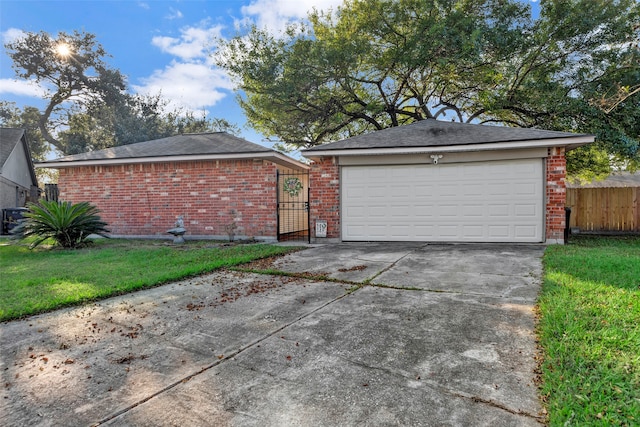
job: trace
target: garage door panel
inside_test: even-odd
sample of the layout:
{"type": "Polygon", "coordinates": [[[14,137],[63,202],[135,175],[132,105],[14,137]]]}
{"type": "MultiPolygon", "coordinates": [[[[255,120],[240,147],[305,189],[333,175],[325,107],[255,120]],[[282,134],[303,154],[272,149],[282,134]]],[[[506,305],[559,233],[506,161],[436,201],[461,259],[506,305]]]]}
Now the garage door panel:
{"type": "Polygon", "coordinates": [[[515,235],[519,237],[526,238],[531,238],[536,236],[536,228],[533,226],[524,225],[522,226],[517,226],[517,225],[513,228],[515,228],[515,235]]]}
{"type": "Polygon", "coordinates": [[[488,183],[488,191],[485,193],[490,196],[509,196],[511,193],[511,188],[509,183],[503,182],[497,183],[488,183]]]}
{"type": "Polygon", "coordinates": [[[462,216],[467,217],[481,217],[485,216],[484,207],[485,206],[479,205],[464,205],[462,209],[462,216]]]}
{"type": "Polygon", "coordinates": [[[504,239],[505,239],[509,238],[510,234],[510,228],[509,226],[501,225],[490,225],[487,227],[488,231],[488,235],[493,238],[504,239]]]}
{"type": "Polygon", "coordinates": [[[349,218],[357,219],[361,220],[365,220],[366,217],[365,212],[365,208],[362,206],[351,206],[347,208],[346,213],[349,218]]]}
{"type": "Polygon", "coordinates": [[[460,189],[458,184],[448,184],[444,183],[446,184],[441,184],[438,188],[438,195],[441,197],[450,197],[459,198],[460,196],[460,189]]]}
{"type": "Polygon", "coordinates": [[[461,191],[462,191],[464,196],[467,197],[473,198],[474,197],[479,197],[482,195],[483,191],[482,185],[474,183],[470,183],[462,186],[461,191]]]}
{"type": "Polygon", "coordinates": [[[433,196],[436,190],[435,186],[429,184],[425,184],[419,183],[415,185],[414,186],[414,195],[417,197],[428,197],[433,196]]]}
{"type": "Polygon", "coordinates": [[[510,206],[507,204],[489,204],[487,208],[489,218],[498,217],[502,220],[506,217],[508,217],[510,213],[510,206]]]}
{"type": "Polygon", "coordinates": [[[458,214],[458,206],[456,205],[439,205],[437,210],[438,214],[439,217],[445,219],[445,220],[449,220],[457,218],[458,214]]]}
{"type": "Polygon", "coordinates": [[[527,196],[527,197],[535,195],[537,192],[537,188],[538,186],[534,183],[521,183],[515,182],[513,185],[514,191],[514,195],[519,196],[527,196]]]}
{"type": "Polygon", "coordinates": [[[411,189],[406,185],[389,185],[388,188],[390,191],[390,195],[395,199],[399,199],[408,200],[411,196],[411,189]]]}
{"type": "Polygon", "coordinates": [[[367,189],[362,192],[363,195],[371,199],[377,198],[385,200],[384,199],[388,198],[389,194],[389,190],[387,186],[383,185],[375,184],[371,184],[367,189]]]}
{"type": "Polygon", "coordinates": [[[389,216],[388,213],[388,207],[386,206],[374,206],[372,207],[366,208],[369,213],[369,217],[375,220],[375,218],[379,218],[383,221],[389,216]]]}
{"type": "Polygon", "coordinates": [[[516,242],[542,242],[543,216],[543,163],[541,159],[524,159],[462,164],[367,166],[343,166],[342,171],[342,208],[343,240],[417,241],[516,242]]]}
{"type": "Polygon", "coordinates": [[[480,225],[471,225],[469,226],[463,226],[463,234],[468,237],[471,238],[482,238],[485,232],[484,228],[486,228],[484,226],[480,225]]]}
{"type": "Polygon", "coordinates": [[[437,235],[438,237],[447,238],[453,238],[458,237],[459,233],[458,231],[459,227],[457,224],[453,224],[449,225],[444,224],[438,226],[437,229],[438,230],[437,235]]]}
{"type": "Polygon", "coordinates": [[[392,236],[397,238],[408,239],[410,236],[411,227],[407,225],[390,225],[389,230],[392,236]]]}
{"type": "Polygon", "coordinates": [[[410,206],[403,205],[401,206],[391,206],[390,211],[391,217],[400,219],[404,217],[408,217],[410,216],[412,211],[412,207],[410,206]]]}
{"type": "Polygon", "coordinates": [[[519,204],[515,206],[515,215],[520,218],[528,218],[535,217],[536,215],[536,208],[537,208],[535,204],[519,204]]]}

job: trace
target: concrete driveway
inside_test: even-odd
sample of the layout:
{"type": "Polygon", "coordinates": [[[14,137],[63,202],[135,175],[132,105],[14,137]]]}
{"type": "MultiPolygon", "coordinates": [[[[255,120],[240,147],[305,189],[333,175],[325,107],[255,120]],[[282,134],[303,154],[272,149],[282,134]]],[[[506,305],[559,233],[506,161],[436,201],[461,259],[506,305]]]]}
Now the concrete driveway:
{"type": "Polygon", "coordinates": [[[0,425],[119,425],[154,426],[160,425],[281,426],[391,425],[534,426],[544,422],[534,380],[535,359],[534,304],[540,286],[542,245],[449,245],[386,243],[382,244],[347,244],[316,246],[281,258],[269,265],[257,262],[254,267],[329,276],[332,282],[228,270],[84,306],[0,324],[0,425]]]}

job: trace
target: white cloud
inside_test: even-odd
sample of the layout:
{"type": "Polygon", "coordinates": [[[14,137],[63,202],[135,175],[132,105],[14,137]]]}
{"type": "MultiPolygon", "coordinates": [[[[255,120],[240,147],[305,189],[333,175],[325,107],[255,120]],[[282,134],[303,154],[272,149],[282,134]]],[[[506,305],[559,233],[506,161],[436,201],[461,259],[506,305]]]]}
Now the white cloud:
{"type": "Polygon", "coordinates": [[[175,19],[179,19],[183,17],[183,15],[181,11],[173,8],[170,8],[170,12],[169,15],[166,16],[166,19],[172,20],[175,19]]]}
{"type": "MultiPolygon", "coordinates": [[[[140,79],[140,85],[131,85],[137,93],[152,95],[161,93],[163,98],[170,101],[170,108],[183,107],[195,112],[215,105],[234,88],[227,73],[213,65],[210,53],[214,39],[222,37],[223,26],[210,24],[207,19],[195,25],[182,28],[178,37],[162,36],[153,37],[151,43],[163,52],[175,56],[174,60],[163,69],[156,69],[149,77],[140,79]]],[[[250,4],[241,8],[243,18],[235,22],[254,23],[276,33],[284,29],[288,22],[303,20],[314,7],[319,10],[328,10],[342,4],[342,0],[253,0],[250,4]]],[[[172,9],[172,16],[177,17],[177,11],[172,9]]]]}
{"type": "Polygon", "coordinates": [[[341,0],[298,0],[294,1],[288,0],[254,0],[247,6],[242,6],[241,11],[245,17],[255,21],[256,25],[261,28],[266,28],[274,32],[278,32],[283,30],[288,22],[305,19],[310,11],[314,9],[323,10],[334,9],[344,2],[341,0]]]}
{"type": "Polygon", "coordinates": [[[28,80],[0,79],[0,94],[8,94],[17,96],[21,96],[39,98],[43,98],[46,93],[46,89],[34,81],[28,80]]]}
{"type": "Polygon", "coordinates": [[[10,28],[5,31],[1,33],[2,37],[3,44],[15,42],[17,40],[24,37],[26,34],[25,32],[19,29],[15,28],[10,28]]]}
{"type": "Polygon", "coordinates": [[[199,27],[186,27],[181,29],[179,38],[163,36],[159,36],[153,37],[152,42],[153,45],[160,48],[163,52],[171,54],[185,60],[191,60],[195,58],[202,58],[207,56],[207,50],[209,46],[214,38],[220,37],[222,28],[221,26],[216,26],[208,28],[201,26],[199,27]]]}
{"type": "Polygon", "coordinates": [[[131,85],[138,94],[154,95],[161,93],[163,99],[168,100],[170,109],[184,108],[190,111],[201,111],[207,107],[213,106],[226,96],[233,87],[230,80],[225,72],[215,67],[209,54],[213,39],[221,35],[222,26],[212,26],[205,20],[194,26],[181,28],[179,37],[157,36],[152,39],[151,43],[163,52],[177,57],[172,62],[162,69],[157,69],[148,77],[140,79],[140,85],[131,85]]]}
{"type": "Polygon", "coordinates": [[[182,107],[192,111],[202,110],[206,107],[214,105],[226,96],[225,92],[232,89],[232,85],[226,74],[221,70],[212,67],[202,62],[187,63],[174,61],[162,70],[156,70],[150,77],[142,79],[142,85],[133,85],[134,90],[138,93],[150,95],[161,93],[163,98],[170,101],[170,108],[182,107]]]}

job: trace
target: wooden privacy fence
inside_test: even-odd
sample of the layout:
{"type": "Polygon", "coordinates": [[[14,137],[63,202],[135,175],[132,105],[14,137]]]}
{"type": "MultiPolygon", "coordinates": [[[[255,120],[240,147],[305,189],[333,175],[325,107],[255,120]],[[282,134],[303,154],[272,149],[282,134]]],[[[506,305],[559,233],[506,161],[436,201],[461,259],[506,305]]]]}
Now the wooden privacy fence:
{"type": "Polygon", "coordinates": [[[611,187],[601,188],[567,188],[567,197],[566,206],[571,208],[570,228],[577,228],[581,231],[612,232],[640,232],[640,211],[638,203],[640,192],[640,187],[611,187]]]}
{"type": "Polygon", "coordinates": [[[45,184],[45,188],[44,192],[42,196],[45,200],[50,201],[58,201],[59,193],[57,184],[45,184]]]}

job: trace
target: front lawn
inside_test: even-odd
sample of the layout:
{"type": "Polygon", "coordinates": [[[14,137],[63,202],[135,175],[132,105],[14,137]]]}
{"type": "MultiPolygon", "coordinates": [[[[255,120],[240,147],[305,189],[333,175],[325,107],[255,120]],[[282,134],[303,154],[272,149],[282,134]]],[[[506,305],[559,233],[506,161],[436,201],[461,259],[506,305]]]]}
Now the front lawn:
{"type": "Polygon", "coordinates": [[[544,255],[545,277],[539,302],[540,316],[538,332],[543,353],[541,369],[541,391],[548,409],[550,426],[615,425],[625,426],[640,425],[640,237],[614,238],[575,236],[566,246],[550,246],[544,255]]]}
{"type": "Polygon", "coordinates": [[[260,244],[245,244],[222,246],[206,241],[195,242],[189,241],[183,245],[173,245],[165,241],[110,239],[99,239],[83,249],[69,250],[38,248],[31,250],[25,245],[8,244],[7,240],[0,241],[0,321],[9,320],[66,306],[103,298],[161,284],[225,267],[241,264],[257,259],[290,252],[297,248],[260,244]]]}

